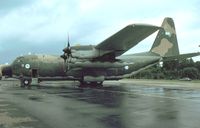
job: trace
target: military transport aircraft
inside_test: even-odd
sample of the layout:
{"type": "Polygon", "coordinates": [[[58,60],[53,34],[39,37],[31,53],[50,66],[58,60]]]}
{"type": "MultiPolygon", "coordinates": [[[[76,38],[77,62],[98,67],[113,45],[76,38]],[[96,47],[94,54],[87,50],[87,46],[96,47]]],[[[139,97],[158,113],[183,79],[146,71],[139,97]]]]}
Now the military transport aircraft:
{"type": "MultiPolygon", "coordinates": [[[[102,42],[96,46],[92,45],[80,46],[71,46],[68,40],[68,46],[63,50],[64,54],[60,56],[48,55],[29,55],[17,57],[14,61],[10,66],[12,72],[12,76],[21,80],[21,85],[22,87],[30,85],[32,78],[37,78],[38,81],[51,80],[75,80],[80,81],[80,86],[91,85],[102,85],[103,81],[108,80],[118,80],[124,78],[129,77],[145,69],[157,64],[161,61],[184,58],[187,58],[195,56],[200,55],[200,53],[194,53],[184,54],[180,55],[176,35],[175,26],[172,18],[165,18],[162,24],[162,27],[155,26],[142,24],[132,24],[127,26],[118,32],[102,42]],[[141,53],[126,55],[121,55],[128,50],[153,33],[159,29],[159,31],[153,45],[149,51],[141,53]]],[[[6,74],[5,70],[3,74],[6,74]]]]}

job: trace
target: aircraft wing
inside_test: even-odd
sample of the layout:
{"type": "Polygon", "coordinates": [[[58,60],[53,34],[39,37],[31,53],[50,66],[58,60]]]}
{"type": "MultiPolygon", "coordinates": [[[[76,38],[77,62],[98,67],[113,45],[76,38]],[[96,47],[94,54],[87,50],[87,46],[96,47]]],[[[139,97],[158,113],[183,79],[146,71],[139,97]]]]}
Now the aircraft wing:
{"type": "Polygon", "coordinates": [[[107,51],[114,52],[116,57],[124,53],[131,48],[136,45],[141,41],[159,29],[160,27],[150,25],[142,24],[132,24],[127,26],[113,35],[102,42],[95,47],[97,49],[101,51],[107,51]]]}

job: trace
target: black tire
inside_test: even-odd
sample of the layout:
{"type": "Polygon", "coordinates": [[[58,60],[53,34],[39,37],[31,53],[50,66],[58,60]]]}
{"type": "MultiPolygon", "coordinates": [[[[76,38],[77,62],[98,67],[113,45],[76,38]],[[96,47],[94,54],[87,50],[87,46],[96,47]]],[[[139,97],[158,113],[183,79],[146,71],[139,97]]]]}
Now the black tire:
{"type": "Polygon", "coordinates": [[[78,87],[89,87],[87,86],[92,87],[102,87],[103,86],[102,83],[104,82],[89,82],[89,83],[84,81],[80,81],[80,86],[78,87]]]}
{"type": "Polygon", "coordinates": [[[30,88],[31,86],[31,80],[27,79],[22,79],[21,82],[21,86],[22,88],[26,87],[30,88]]]}
{"type": "Polygon", "coordinates": [[[98,87],[99,86],[103,86],[103,81],[99,82],[97,82],[98,87]]]}
{"type": "Polygon", "coordinates": [[[104,86],[101,84],[104,82],[91,82],[90,85],[90,87],[94,87],[95,88],[104,86]]]}
{"type": "Polygon", "coordinates": [[[84,81],[79,81],[80,83],[79,87],[87,87],[89,85],[84,81]]]}
{"type": "Polygon", "coordinates": [[[29,81],[25,79],[26,80],[23,80],[24,85],[28,85],[29,83],[29,81]]]}

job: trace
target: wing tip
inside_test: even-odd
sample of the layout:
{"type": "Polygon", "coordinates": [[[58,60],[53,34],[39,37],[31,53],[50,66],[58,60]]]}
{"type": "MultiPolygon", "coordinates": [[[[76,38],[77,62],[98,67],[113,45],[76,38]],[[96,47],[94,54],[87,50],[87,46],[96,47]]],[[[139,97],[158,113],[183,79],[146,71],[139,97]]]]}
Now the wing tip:
{"type": "Polygon", "coordinates": [[[139,24],[130,24],[126,26],[129,27],[144,27],[153,28],[162,29],[162,27],[154,25],[148,24],[141,24],[137,23],[139,24]]]}

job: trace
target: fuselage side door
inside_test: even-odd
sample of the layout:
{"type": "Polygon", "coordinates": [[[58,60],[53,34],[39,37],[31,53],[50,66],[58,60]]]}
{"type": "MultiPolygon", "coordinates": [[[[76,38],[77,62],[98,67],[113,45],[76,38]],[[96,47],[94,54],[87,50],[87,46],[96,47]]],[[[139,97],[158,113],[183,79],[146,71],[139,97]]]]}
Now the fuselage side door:
{"type": "Polygon", "coordinates": [[[31,69],[31,77],[33,78],[37,78],[38,76],[38,69],[31,69]]]}

